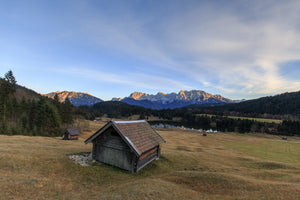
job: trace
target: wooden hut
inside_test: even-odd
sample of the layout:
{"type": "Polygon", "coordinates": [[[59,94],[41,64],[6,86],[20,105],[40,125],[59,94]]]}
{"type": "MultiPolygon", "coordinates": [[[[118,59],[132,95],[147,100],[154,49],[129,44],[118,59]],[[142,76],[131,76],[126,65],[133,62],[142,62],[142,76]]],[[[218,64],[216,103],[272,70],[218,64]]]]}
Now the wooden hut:
{"type": "Polygon", "coordinates": [[[101,162],[115,166],[132,172],[136,172],[140,170],[148,164],[156,159],[160,158],[160,144],[165,141],[150,125],[149,123],[144,120],[140,120],[138,121],[110,121],[103,127],[87,139],[84,143],[93,143],[92,157],[96,160],[101,162]]]}
{"type": "Polygon", "coordinates": [[[62,137],[63,140],[78,140],[78,136],[80,135],[80,131],[79,133],[78,129],[70,128],[68,129],[66,129],[62,137]]]}

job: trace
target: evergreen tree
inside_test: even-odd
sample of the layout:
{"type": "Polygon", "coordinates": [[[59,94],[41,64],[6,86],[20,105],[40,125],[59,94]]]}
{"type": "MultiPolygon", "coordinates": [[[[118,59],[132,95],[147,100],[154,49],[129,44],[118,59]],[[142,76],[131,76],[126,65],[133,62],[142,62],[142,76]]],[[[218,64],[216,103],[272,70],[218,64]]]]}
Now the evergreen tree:
{"type": "Polygon", "coordinates": [[[12,71],[10,69],[5,75],[5,79],[9,84],[9,89],[10,89],[9,93],[12,94],[16,91],[16,84],[17,82],[14,76],[12,71]]]}
{"type": "Polygon", "coordinates": [[[7,113],[8,105],[10,109],[11,108],[12,102],[8,100],[13,99],[12,97],[14,93],[16,90],[16,81],[11,70],[6,73],[4,78],[0,78],[0,122],[0,133],[4,134],[7,130],[7,123],[8,111],[7,113]]]}
{"type": "Polygon", "coordinates": [[[58,131],[61,125],[61,119],[57,109],[54,105],[51,105],[48,101],[47,102],[45,97],[41,97],[37,105],[35,112],[34,121],[34,126],[32,127],[36,127],[38,132],[40,133],[35,133],[37,134],[47,136],[53,136],[57,135],[57,131],[58,131]]]}
{"type": "Polygon", "coordinates": [[[65,101],[62,105],[62,112],[61,119],[62,117],[62,122],[66,124],[70,124],[73,123],[73,106],[68,98],[67,97],[65,101]]]}
{"type": "Polygon", "coordinates": [[[17,87],[15,78],[11,70],[5,74],[4,78],[0,78],[0,134],[8,134],[12,135],[17,134],[29,135],[33,135],[56,136],[62,134],[59,132],[63,122],[64,123],[72,124],[73,120],[73,107],[70,101],[67,99],[65,103],[60,103],[57,94],[53,101],[45,97],[41,96],[39,100],[26,100],[24,96],[20,101],[17,101],[14,94],[17,87]]]}

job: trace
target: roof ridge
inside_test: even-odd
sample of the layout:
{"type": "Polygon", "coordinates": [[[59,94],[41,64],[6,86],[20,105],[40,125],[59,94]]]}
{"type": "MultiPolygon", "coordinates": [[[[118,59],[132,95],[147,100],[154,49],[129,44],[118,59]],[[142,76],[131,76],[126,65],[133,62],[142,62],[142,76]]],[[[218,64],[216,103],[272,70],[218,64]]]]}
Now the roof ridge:
{"type": "Polygon", "coordinates": [[[145,152],[157,146],[162,142],[166,142],[160,134],[154,130],[146,120],[124,121],[116,121],[112,120],[109,122],[100,129],[86,140],[85,143],[87,143],[91,142],[101,134],[105,132],[108,128],[112,127],[120,136],[127,144],[137,156],[140,156],[145,152]]]}
{"type": "Polygon", "coordinates": [[[112,122],[119,124],[126,123],[139,123],[146,122],[146,120],[141,120],[127,121],[116,121],[112,120],[112,122]]]}

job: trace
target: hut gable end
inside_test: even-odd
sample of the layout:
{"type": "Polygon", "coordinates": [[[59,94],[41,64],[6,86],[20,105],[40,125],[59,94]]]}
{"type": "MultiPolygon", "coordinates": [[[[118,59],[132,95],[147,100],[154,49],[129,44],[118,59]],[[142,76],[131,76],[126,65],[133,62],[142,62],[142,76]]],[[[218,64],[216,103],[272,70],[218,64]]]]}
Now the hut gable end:
{"type": "Polygon", "coordinates": [[[108,130],[95,139],[95,143],[102,145],[104,147],[116,149],[128,151],[130,151],[130,150],[129,146],[125,143],[116,131],[111,127],[108,130]]]}

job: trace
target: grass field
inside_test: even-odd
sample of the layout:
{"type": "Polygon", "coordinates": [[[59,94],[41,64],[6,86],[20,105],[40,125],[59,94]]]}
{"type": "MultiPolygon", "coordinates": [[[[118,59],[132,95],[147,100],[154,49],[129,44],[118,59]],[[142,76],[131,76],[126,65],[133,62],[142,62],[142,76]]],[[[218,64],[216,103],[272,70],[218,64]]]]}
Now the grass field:
{"type": "Polygon", "coordinates": [[[275,136],[265,135],[244,135],[232,133],[214,133],[204,137],[198,133],[178,130],[162,130],[158,131],[167,141],[162,147],[162,155],[160,159],[152,163],[136,174],[125,171],[103,164],[86,167],[74,164],[66,155],[91,151],[92,146],[83,144],[84,139],[102,126],[106,122],[90,122],[79,141],[64,141],[59,138],[16,136],[8,136],[0,135],[0,199],[109,199],[286,199],[300,199],[300,141],[291,139],[284,141],[275,136]]]}
{"type": "Polygon", "coordinates": [[[257,118],[243,117],[229,116],[227,117],[229,118],[236,119],[240,119],[244,120],[242,119],[252,120],[260,122],[273,123],[278,123],[276,124],[282,123],[282,120],[276,119],[259,118],[257,118]]]}
{"type": "MultiPolygon", "coordinates": [[[[259,122],[274,123],[278,124],[283,122],[281,121],[283,120],[275,119],[259,118],[244,117],[230,116],[223,116],[226,117],[233,119],[249,120],[253,120],[259,122]]],[[[217,115],[207,114],[196,114],[199,116],[205,116],[212,117],[217,115]]]]}

